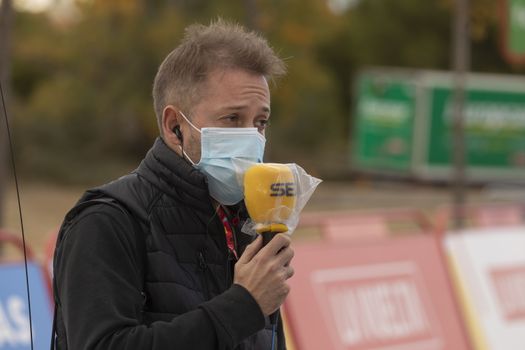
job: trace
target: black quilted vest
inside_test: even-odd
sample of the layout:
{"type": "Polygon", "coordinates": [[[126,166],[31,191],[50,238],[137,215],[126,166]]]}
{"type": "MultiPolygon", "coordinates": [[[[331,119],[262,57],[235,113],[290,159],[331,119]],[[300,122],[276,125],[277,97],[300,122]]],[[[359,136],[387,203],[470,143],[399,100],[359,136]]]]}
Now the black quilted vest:
{"type": "MultiPolygon", "coordinates": [[[[87,191],[76,207],[95,198],[113,198],[136,218],[145,251],[144,272],[144,290],[146,301],[144,309],[144,323],[149,324],[155,321],[168,321],[223,292],[231,286],[233,279],[233,261],[226,244],[224,228],[211,202],[205,176],[177,155],[159,137],[137,170],[106,185],[87,191]]],[[[267,327],[243,342],[236,349],[270,349],[271,329],[267,321],[267,327]]],[[[237,232],[239,251],[243,250],[249,236],[237,232]]],[[[281,326],[278,333],[279,349],[285,349],[281,326]]]]}

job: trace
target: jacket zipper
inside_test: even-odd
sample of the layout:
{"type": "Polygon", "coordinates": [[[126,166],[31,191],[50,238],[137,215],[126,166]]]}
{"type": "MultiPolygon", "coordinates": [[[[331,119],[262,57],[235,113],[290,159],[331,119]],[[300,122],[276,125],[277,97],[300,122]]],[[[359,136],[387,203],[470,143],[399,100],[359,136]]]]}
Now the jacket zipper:
{"type": "Polygon", "coordinates": [[[233,276],[232,272],[234,264],[233,265],[234,258],[232,253],[229,249],[228,252],[228,253],[226,265],[226,282],[228,287],[232,285],[233,283],[233,276]]]}
{"type": "Polygon", "coordinates": [[[211,298],[209,288],[208,280],[206,275],[206,271],[208,267],[203,253],[201,252],[203,251],[199,251],[198,256],[198,260],[199,268],[200,272],[201,270],[203,283],[204,285],[205,299],[208,300],[211,298]]]}

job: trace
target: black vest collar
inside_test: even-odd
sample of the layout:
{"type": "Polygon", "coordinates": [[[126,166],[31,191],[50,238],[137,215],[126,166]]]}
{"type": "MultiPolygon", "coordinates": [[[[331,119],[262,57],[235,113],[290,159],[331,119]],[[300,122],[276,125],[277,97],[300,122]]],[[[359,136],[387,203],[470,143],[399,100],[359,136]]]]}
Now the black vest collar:
{"type": "Polygon", "coordinates": [[[211,207],[211,198],[209,194],[206,176],[192,166],[178,154],[168,147],[160,137],[156,139],[153,146],[148,152],[145,158],[141,163],[136,171],[140,175],[150,182],[162,192],[186,204],[202,210],[209,210],[211,207]]]}

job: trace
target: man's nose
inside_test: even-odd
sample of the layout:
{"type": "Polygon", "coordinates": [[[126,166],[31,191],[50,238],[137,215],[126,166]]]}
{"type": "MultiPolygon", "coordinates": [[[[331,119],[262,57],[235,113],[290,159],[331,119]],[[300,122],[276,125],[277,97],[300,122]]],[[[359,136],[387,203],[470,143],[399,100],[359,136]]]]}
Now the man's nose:
{"type": "Polygon", "coordinates": [[[250,120],[246,120],[241,123],[241,127],[244,128],[251,128],[255,127],[255,122],[253,120],[249,119],[250,120]]]}

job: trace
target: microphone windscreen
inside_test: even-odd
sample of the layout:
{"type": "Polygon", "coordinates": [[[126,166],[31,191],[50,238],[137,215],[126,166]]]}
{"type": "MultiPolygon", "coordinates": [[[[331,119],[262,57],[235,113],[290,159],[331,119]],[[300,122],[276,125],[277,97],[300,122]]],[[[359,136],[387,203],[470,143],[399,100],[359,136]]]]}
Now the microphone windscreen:
{"type": "Polygon", "coordinates": [[[254,222],[260,224],[283,223],[288,219],[293,212],[295,207],[297,186],[294,176],[291,170],[287,165],[271,163],[260,163],[252,166],[245,172],[244,179],[244,186],[245,202],[249,215],[254,222]]]}

